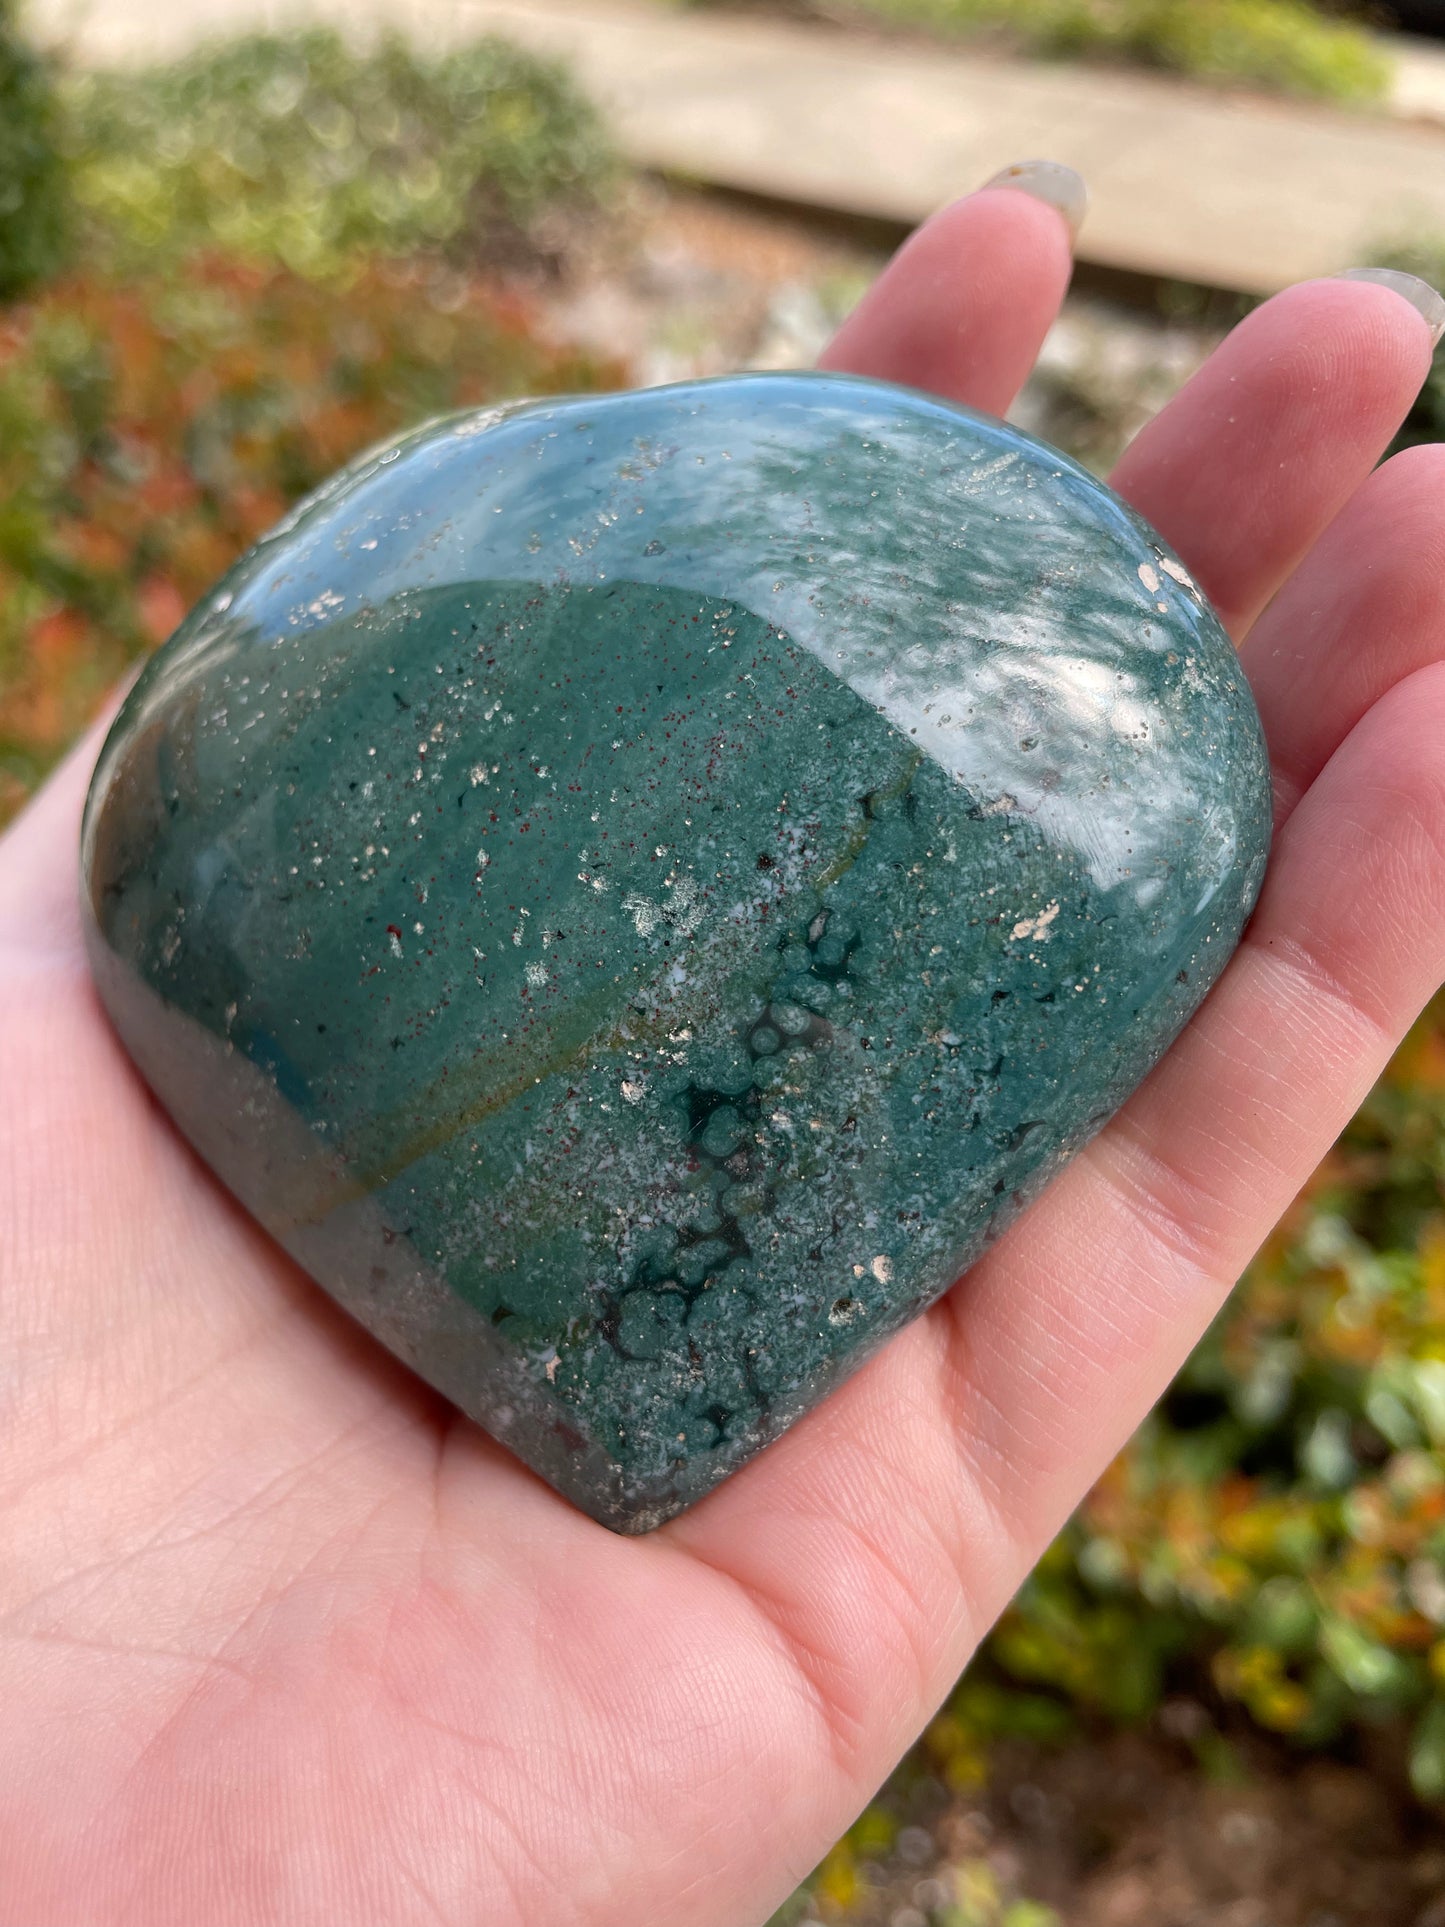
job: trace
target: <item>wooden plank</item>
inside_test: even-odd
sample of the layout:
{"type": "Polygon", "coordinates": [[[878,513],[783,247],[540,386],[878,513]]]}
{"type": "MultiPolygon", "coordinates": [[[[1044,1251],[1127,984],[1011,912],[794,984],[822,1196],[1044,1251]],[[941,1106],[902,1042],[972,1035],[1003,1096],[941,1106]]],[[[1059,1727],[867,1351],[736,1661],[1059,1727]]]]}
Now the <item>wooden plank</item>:
{"type": "Polygon", "coordinates": [[[434,46],[490,30],[569,60],[612,118],[624,147],[639,164],[719,185],[909,225],[1015,159],[1044,155],[1080,168],[1094,197],[1079,256],[1100,265],[1255,294],[1372,259],[1381,246],[1422,232],[1445,237],[1445,125],[1215,91],[1122,70],[1013,62],[918,43],[618,0],[199,0],[137,8],[132,0],[32,0],[31,17],[44,32],[65,37],[79,57],[98,61],[170,54],[211,32],[326,18],[355,31],[398,25],[434,46]]]}

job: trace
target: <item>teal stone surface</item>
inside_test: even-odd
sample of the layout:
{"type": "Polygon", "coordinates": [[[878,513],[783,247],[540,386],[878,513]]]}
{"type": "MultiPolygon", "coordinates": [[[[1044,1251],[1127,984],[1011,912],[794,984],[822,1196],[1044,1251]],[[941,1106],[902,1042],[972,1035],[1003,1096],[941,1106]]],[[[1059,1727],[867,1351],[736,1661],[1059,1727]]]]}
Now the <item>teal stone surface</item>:
{"type": "Polygon", "coordinates": [[[1271,797],[1260,725],[1232,648],[1182,566],[1145,524],[1074,462],[1006,425],[892,385],[820,374],[734,377],[624,395],[531,403],[432,424],[340,476],[245,556],[145,669],[103,749],[82,833],[85,898],[95,979],[123,1043],[182,1132],[271,1234],[380,1340],[590,1514],[621,1531],[655,1526],[742,1464],[939,1295],[1133,1089],[1203,998],[1236,944],[1265,865],[1271,797]]]}

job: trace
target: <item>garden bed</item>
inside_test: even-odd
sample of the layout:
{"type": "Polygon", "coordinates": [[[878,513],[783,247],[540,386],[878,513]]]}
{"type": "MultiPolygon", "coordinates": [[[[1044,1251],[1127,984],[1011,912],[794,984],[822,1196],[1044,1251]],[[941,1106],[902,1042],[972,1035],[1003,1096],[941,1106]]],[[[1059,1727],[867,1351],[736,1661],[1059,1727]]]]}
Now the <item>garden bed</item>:
{"type": "Polygon", "coordinates": [[[726,10],[759,12],[817,24],[969,42],[982,50],[1059,60],[1085,59],[1172,72],[1208,85],[1244,87],[1366,108],[1382,103],[1388,93],[1391,69],[1388,54],[1366,29],[1369,9],[1319,7],[1306,0],[691,0],[726,10]]]}

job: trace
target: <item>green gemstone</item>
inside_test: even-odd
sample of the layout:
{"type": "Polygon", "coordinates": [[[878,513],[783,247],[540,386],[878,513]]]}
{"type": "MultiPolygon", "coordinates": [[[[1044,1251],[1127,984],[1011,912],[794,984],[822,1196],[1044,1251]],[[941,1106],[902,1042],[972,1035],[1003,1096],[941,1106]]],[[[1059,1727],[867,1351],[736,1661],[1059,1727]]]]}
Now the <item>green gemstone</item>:
{"type": "Polygon", "coordinates": [[[1009,427],[895,386],[792,374],[536,404],[432,425],[343,475],[247,555],[150,664],[123,709],[96,771],[83,840],[93,968],[117,1030],[159,1098],[211,1167],[311,1274],[389,1347],[587,1511],[620,1530],[647,1529],[699,1496],[792,1422],[945,1288],[1136,1085],[1218,977],[1259,888],[1270,822],[1268,769],[1256,712],[1226,636],[1176,560],[1144,523],[1072,461],[1009,427]]]}

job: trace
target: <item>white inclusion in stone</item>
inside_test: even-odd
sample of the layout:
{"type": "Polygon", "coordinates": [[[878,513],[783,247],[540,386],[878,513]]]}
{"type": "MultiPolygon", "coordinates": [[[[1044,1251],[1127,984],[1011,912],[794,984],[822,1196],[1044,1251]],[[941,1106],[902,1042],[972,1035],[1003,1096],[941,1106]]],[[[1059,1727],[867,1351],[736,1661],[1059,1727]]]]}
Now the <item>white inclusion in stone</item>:
{"type": "Polygon", "coordinates": [[[1056,900],[1048,905],[1045,910],[1035,917],[1021,920],[1014,925],[1011,932],[1011,939],[1018,940],[1028,938],[1043,942],[1051,935],[1050,927],[1059,914],[1061,904],[1056,900]]]}

